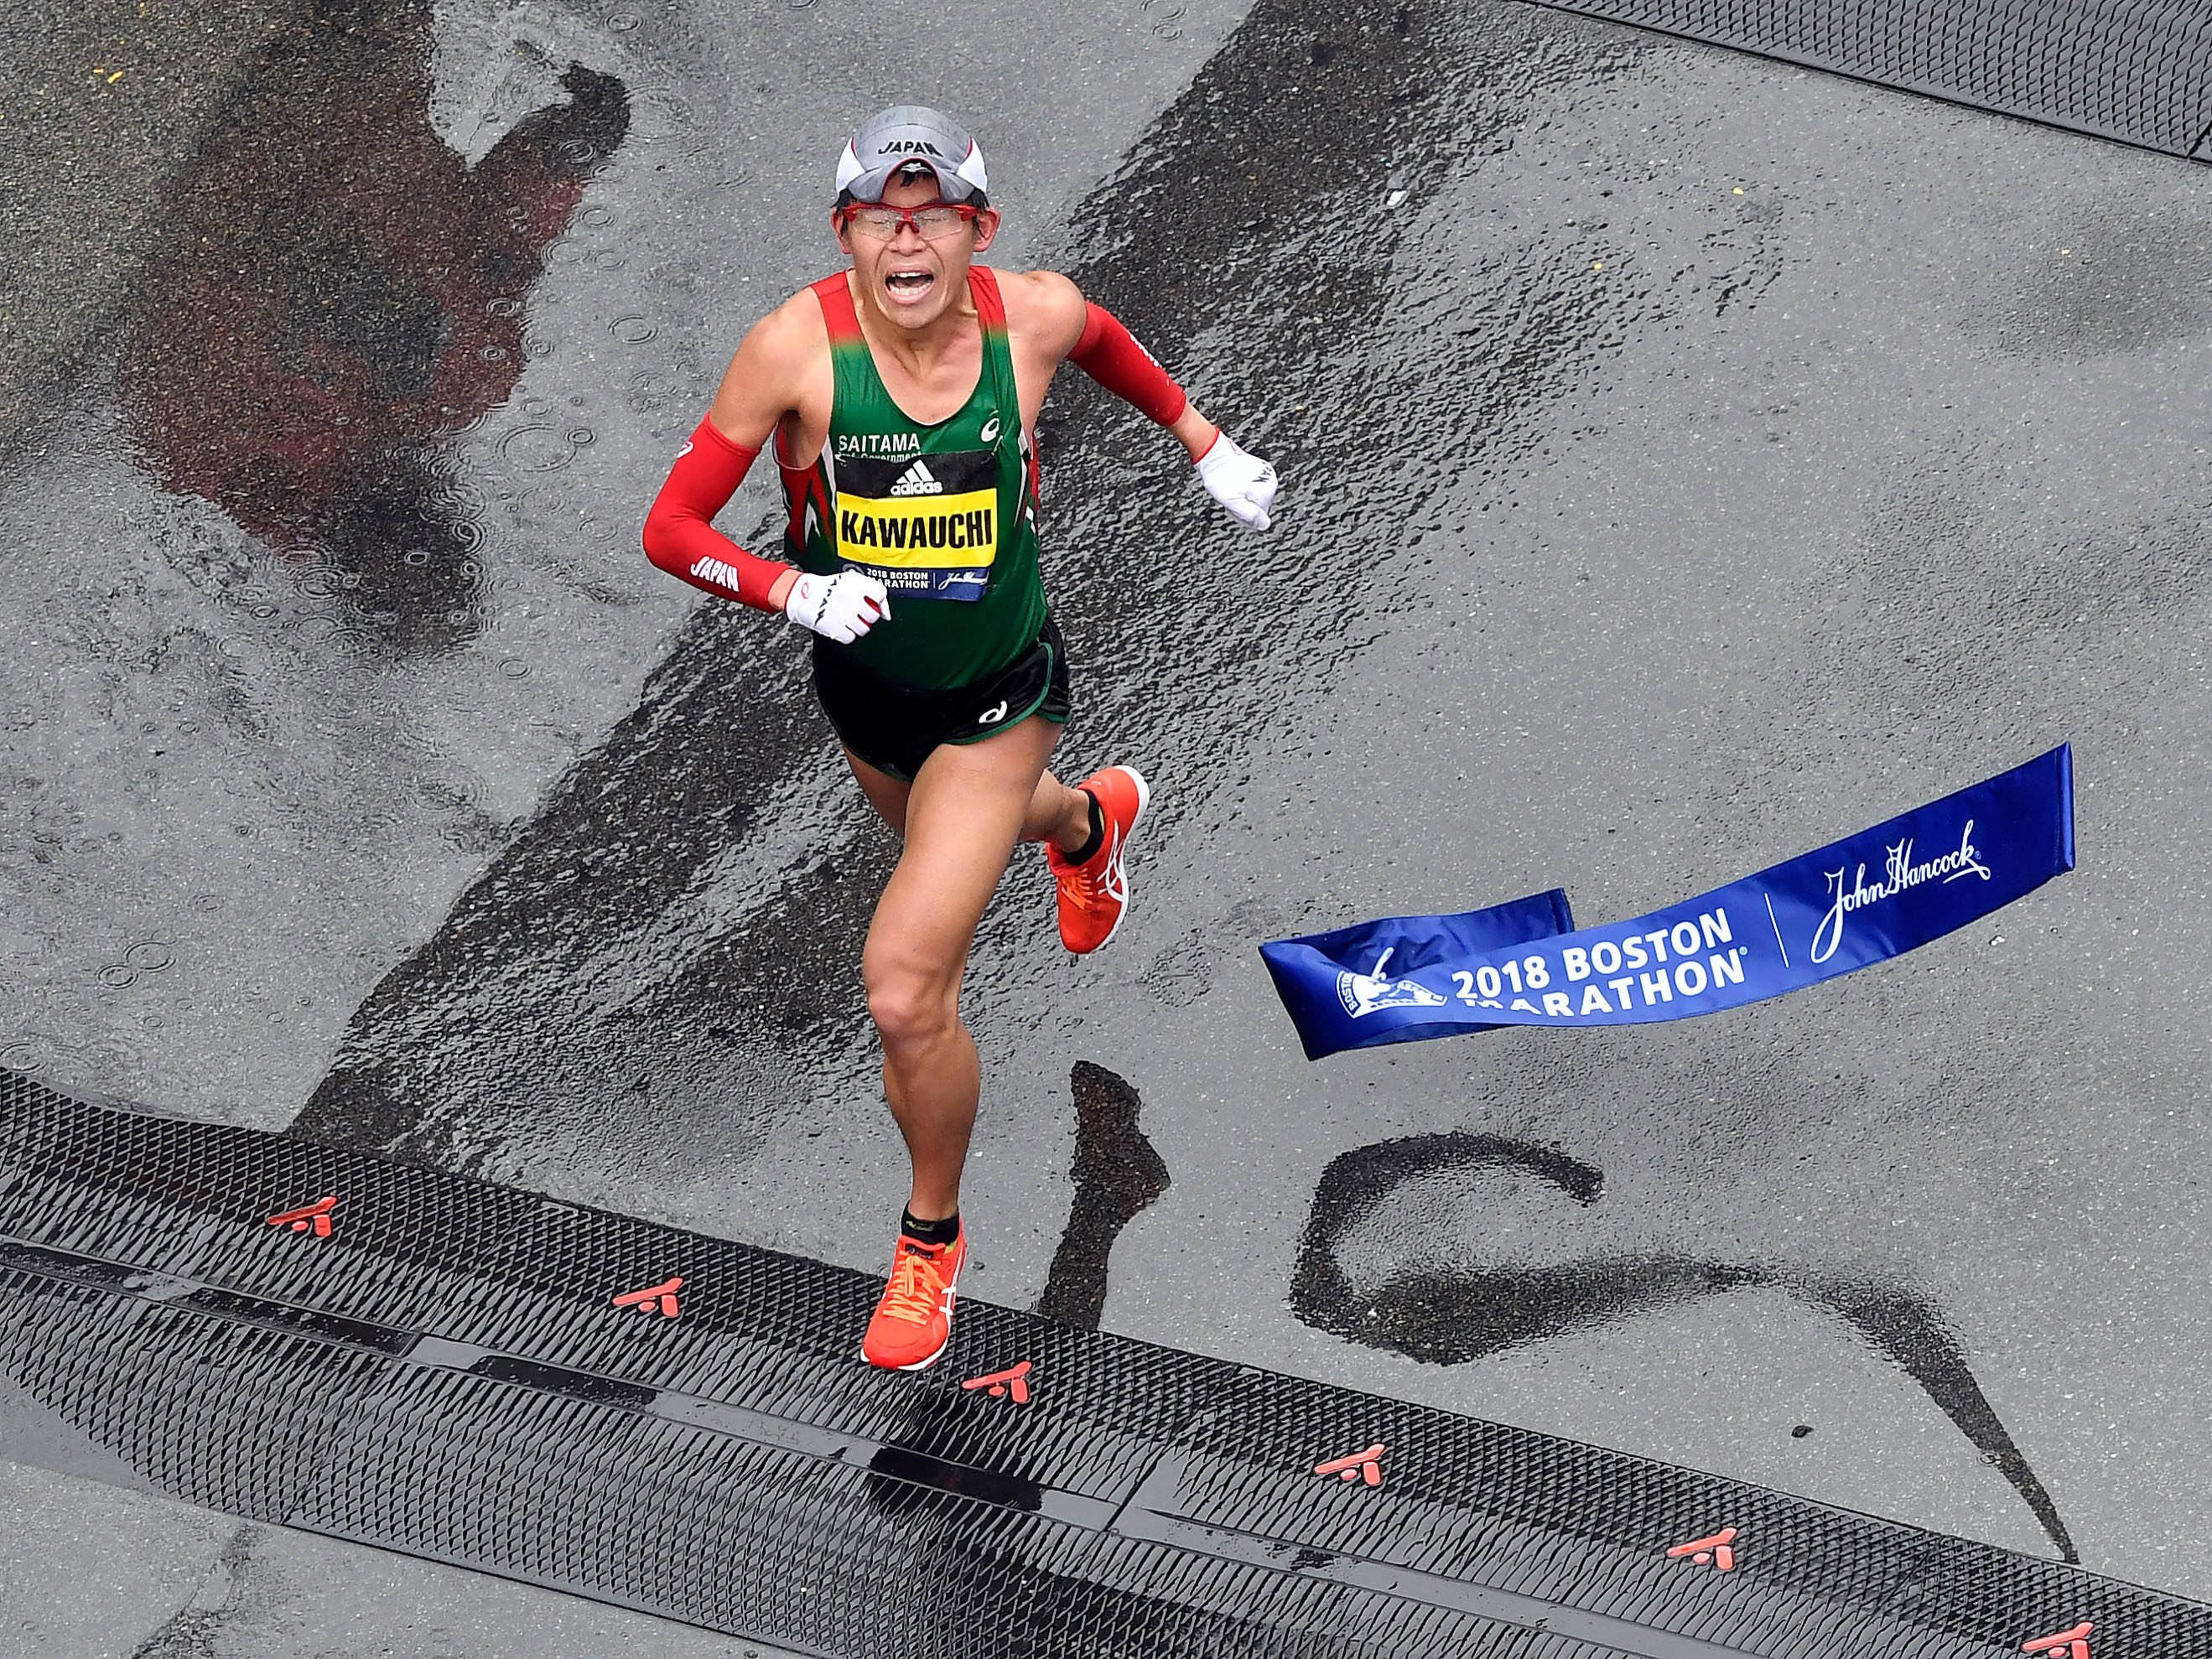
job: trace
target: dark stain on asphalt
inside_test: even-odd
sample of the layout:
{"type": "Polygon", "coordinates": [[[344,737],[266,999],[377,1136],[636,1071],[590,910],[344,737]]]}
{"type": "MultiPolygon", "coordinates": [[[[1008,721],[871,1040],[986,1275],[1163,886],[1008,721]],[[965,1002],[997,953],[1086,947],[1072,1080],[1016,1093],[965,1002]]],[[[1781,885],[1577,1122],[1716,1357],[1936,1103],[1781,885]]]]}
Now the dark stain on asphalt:
{"type": "Polygon", "coordinates": [[[678,917],[706,848],[738,846],[757,832],[777,779],[823,732],[799,673],[748,613],[708,607],[692,618],[679,651],[647,682],[642,705],[551,789],[533,823],[463,896],[432,940],[383,981],[357,1016],[348,1048],[292,1126],[292,1133],[481,1173],[517,1139],[565,1150],[570,1158],[623,1162],[648,1140],[679,1141],[686,1105],[723,1117],[721,1146],[741,1155],[777,1121],[777,1104],[793,1091],[796,1054],[848,1038],[865,1015],[853,965],[866,922],[866,897],[888,871],[884,838],[790,872],[752,927],[724,931],[705,920],[670,943],[676,969],[657,981],[605,982],[605,963],[652,918],[678,917]],[[499,972],[520,973],[532,988],[504,1021],[473,1019],[473,1006],[499,972]],[[733,686],[744,691],[744,717],[725,705],[733,686]]]}
{"type": "Polygon", "coordinates": [[[2066,1561],[2080,1559],[2057,1508],[1977,1382],[1940,1310],[1907,1288],[1862,1275],[1838,1275],[1797,1264],[1740,1264],[1669,1252],[1634,1252],[1492,1267],[1431,1265],[1466,1242],[1455,1235],[1470,1183],[1494,1187],[1499,1199],[1528,1176],[1585,1210],[1601,1201],[1604,1176],[1596,1168],[1555,1150],[1485,1134],[1453,1131],[1374,1143],[1333,1158],[1316,1186],[1289,1298],[1296,1316],[1312,1328],[1431,1364],[1457,1364],[1644,1312],[1744,1288],[1778,1290],[1846,1322],[1881,1358],[1904,1370],[2018,1492],[2066,1561]],[[1439,1179],[1456,1190],[1442,1207],[1431,1188],[1439,1179]]]}
{"type": "Polygon", "coordinates": [[[471,169],[429,125],[433,9],[428,3],[323,0],[267,46],[179,180],[170,241],[151,261],[118,346],[118,393],[130,429],[167,489],[205,498],[271,547],[331,555],[361,623],[348,634],[375,654],[412,656],[465,643],[483,629],[482,537],[434,445],[508,400],[526,365],[525,307],[550,243],[562,234],[592,172],[623,143],[630,114],[622,81],[572,64],[561,81],[569,100],[526,116],[471,169]]]}
{"type": "Polygon", "coordinates": [[[1083,1329],[1097,1330],[1103,1310],[1111,1249],[1127,1223],[1165,1193],[1170,1182],[1167,1167],[1138,1124],[1142,1103],[1137,1091],[1121,1078],[1087,1060],[1073,1066],[1071,1079],[1077,1115],[1076,1148],[1071,1173],[1075,1187],[1069,1218],[1034,1312],[1083,1329]]]}

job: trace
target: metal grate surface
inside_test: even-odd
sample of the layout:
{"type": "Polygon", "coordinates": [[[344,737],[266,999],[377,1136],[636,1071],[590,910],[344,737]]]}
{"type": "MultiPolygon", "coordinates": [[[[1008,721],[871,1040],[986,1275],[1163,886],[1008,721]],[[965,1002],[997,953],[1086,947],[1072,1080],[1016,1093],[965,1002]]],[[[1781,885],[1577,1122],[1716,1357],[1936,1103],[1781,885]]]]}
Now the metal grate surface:
{"type": "Polygon", "coordinates": [[[1203,1659],[1500,1655],[1536,1659],[1808,1659],[1848,1650],[1871,1659],[1989,1659],[2091,1620],[2100,1654],[2197,1659],[2212,1650],[2212,1610],[2063,1567],[1624,1455],[968,1304],[953,1358],[921,1377],[871,1371],[850,1351],[878,1286],[870,1277],[306,1141],[94,1105],[0,1073],[0,1372],[163,1489],[204,1505],[489,1571],[831,1656],[1011,1659],[1072,1654],[1203,1659]],[[1316,1474],[1315,1464],[1379,1443],[1379,1485],[1316,1474]],[[1732,1571],[1668,1553],[1724,1526],[1736,1528],[1732,1571]],[[615,1297],[682,1275],[676,1316],[617,1307],[615,1297]],[[1029,1399],[960,1385],[1026,1360],[1029,1399]],[[331,1195],[328,1237],[268,1220],[331,1195]]]}
{"type": "Polygon", "coordinates": [[[2185,156],[2212,155],[2212,0],[1536,0],[1536,3],[1733,47],[2185,156]]]}

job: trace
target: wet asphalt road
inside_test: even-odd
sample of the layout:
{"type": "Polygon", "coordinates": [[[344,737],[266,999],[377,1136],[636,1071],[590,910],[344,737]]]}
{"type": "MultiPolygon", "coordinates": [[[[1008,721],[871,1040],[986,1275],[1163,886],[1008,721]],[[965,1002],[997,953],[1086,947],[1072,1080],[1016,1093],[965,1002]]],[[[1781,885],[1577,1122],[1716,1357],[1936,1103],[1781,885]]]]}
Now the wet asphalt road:
{"type": "MultiPolygon", "coordinates": [[[[1079,673],[1064,771],[1131,758],[1158,792],[1124,935],[1097,959],[1064,957],[1039,872],[1018,869],[985,927],[969,986],[988,1085],[968,1195],[983,1297],[1085,1309],[1054,1271],[1073,1231],[1113,1246],[1100,1317],[1113,1328],[1714,1469],[2207,1595],[2212,1555],[2193,1522],[2212,1447],[2191,1402],[2207,1334],[2197,1250],[2208,904],[2200,858],[2208,289],[2200,167],[1516,5],[1412,6],[1347,25],[1323,7],[1261,3],[1109,15],[963,6],[943,33],[992,43],[929,94],[973,116],[1016,232],[1002,260],[1070,269],[1287,480],[1275,534],[1236,532],[1139,421],[1070,383],[1045,415],[1048,577],[1079,673]],[[1280,933],[1565,885],[1591,922],[1698,891],[2065,739],[2081,769],[2081,870],[2008,913],[1893,965],[1740,1013],[1620,1032],[1504,1033],[1304,1063],[1250,947],[1280,933]],[[1115,1242],[1074,1200],[1079,1062],[1133,1091],[1166,1182],[1115,1242]]],[[[854,985],[866,903],[891,852],[837,767],[785,629],[672,592],[635,553],[635,523],[744,324],[830,262],[817,175],[850,122],[902,88],[850,15],[763,7],[708,27],[686,9],[285,16],[167,170],[140,241],[46,283],[82,361],[13,441],[0,490],[9,691],[0,820],[0,1051],[52,1081],[364,1146],[857,1266],[877,1266],[902,1179],[854,985]]],[[[285,1651],[239,1619],[212,1652],[285,1651]]],[[[725,521],[750,529],[769,504],[756,484],[725,521]]]]}

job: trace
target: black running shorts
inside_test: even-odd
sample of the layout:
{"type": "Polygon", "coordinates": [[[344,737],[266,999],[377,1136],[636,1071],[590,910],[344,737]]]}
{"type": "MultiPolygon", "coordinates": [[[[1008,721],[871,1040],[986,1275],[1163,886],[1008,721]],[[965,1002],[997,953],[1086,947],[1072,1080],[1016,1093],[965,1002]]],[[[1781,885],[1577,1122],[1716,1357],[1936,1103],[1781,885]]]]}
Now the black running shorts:
{"type": "Polygon", "coordinates": [[[895,778],[911,782],[931,752],[940,744],[973,743],[994,735],[1033,715],[1064,726],[1071,715],[1070,678],[1064,641],[1049,613],[1031,647],[996,675],[974,684],[938,690],[919,690],[884,680],[858,664],[832,642],[817,636],[813,647],[813,678],[817,697],[843,744],[863,761],[895,778]]]}

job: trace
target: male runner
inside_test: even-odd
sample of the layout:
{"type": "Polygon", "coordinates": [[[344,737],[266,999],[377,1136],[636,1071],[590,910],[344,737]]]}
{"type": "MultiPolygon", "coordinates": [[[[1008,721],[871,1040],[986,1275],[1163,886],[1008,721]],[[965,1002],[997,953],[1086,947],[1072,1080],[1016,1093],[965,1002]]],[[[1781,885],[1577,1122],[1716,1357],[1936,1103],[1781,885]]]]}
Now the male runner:
{"type": "Polygon", "coordinates": [[[1000,273],[974,264],[999,227],[981,151],[958,125],[931,109],[897,106],[866,122],[840,156],[830,225],[852,265],[799,293],[754,326],[738,349],[709,410],[680,453],[644,525],[644,547],[654,565],[708,592],[784,616],[812,632],[814,688],[863,793],[904,845],[875,910],[860,964],[869,1011],[882,1041],[884,1093],[909,1150],[913,1177],[887,1288],[865,1334],[862,1356],[875,1365],[918,1370],[943,1353],[966,1246],[957,1191],[979,1098],[980,1060],[957,1002],[975,931],[1018,841],[1044,843],[1064,945],[1080,955],[1106,944],[1127,912],[1126,844],[1147,806],[1147,785],[1133,768],[1110,765],[1070,789],[1045,768],[1071,708],[1066,648],[1046,607],[1038,565],[1034,424],[1055,369],[1066,358],[1171,431],[1188,450],[1207,490],[1242,524],[1265,531],[1277,478],[1206,419],[1121,325],[1055,272],[1000,273]],[[711,526],[772,434],[789,511],[782,564],[742,550],[711,526]]]}

